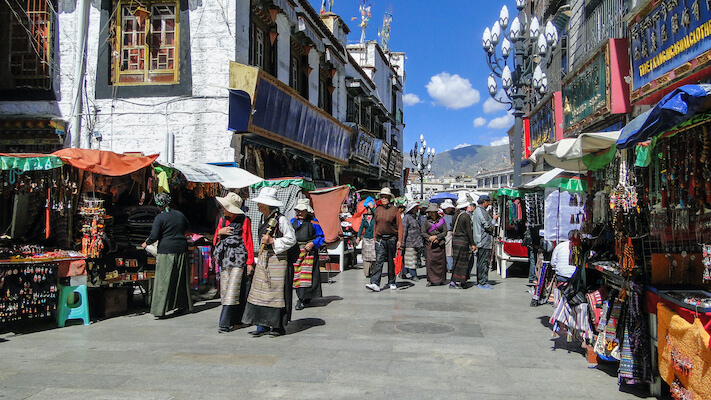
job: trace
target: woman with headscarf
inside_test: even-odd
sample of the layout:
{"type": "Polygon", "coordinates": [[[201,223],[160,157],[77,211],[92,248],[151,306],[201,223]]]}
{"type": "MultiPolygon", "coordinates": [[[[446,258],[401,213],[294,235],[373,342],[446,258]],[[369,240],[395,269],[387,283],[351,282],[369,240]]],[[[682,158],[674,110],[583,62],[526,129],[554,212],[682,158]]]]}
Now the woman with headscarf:
{"type": "Polygon", "coordinates": [[[188,311],[192,312],[193,306],[189,288],[189,282],[190,276],[187,255],[188,248],[186,234],[190,228],[190,224],[184,214],[170,207],[171,199],[167,193],[161,193],[155,196],[155,202],[162,212],[155,217],[150,236],[142,243],[143,248],[158,241],[155,273],[150,313],[160,319],[164,318],[169,311],[177,309],[172,315],[176,316],[188,311]]]}
{"type": "Polygon", "coordinates": [[[473,236],[473,228],[471,218],[466,210],[470,205],[469,201],[465,198],[460,198],[457,203],[455,213],[453,216],[454,220],[452,229],[453,269],[450,289],[464,289],[469,278],[469,267],[472,254],[476,249],[473,236]]]}
{"type": "Polygon", "coordinates": [[[362,243],[361,247],[361,251],[364,273],[366,277],[370,276],[373,263],[376,261],[375,243],[374,236],[374,226],[375,222],[373,214],[373,210],[375,206],[374,200],[369,196],[364,202],[365,209],[357,235],[357,236],[362,243]]]}
{"type": "Polygon", "coordinates": [[[220,288],[222,307],[219,323],[218,333],[224,333],[232,331],[240,324],[244,313],[249,284],[248,275],[252,275],[254,268],[254,253],[250,219],[246,217],[242,209],[242,198],[235,193],[229,193],[224,197],[216,197],[217,202],[222,206],[224,216],[220,218],[218,224],[213,241],[215,247],[214,254],[220,269],[220,288]]]}
{"type": "Polygon", "coordinates": [[[268,334],[272,336],[281,336],[286,333],[285,328],[291,317],[293,272],[294,250],[298,251],[296,244],[295,232],[291,223],[279,210],[285,205],[277,197],[277,190],[272,187],[264,187],[253,201],[257,203],[260,211],[263,215],[263,221],[259,228],[260,241],[261,245],[242,323],[257,325],[257,329],[249,334],[258,337],[268,334]]]}
{"type": "Polygon", "coordinates": [[[300,310],[309,305],[312,299],[322,296],[318,254],[318,250],[325,243],[325,237],[323,231],[318,222],[314,217],[314,211],[310,204],[310,199],[299,199],[294,209],[296,212],[296,217],[291,220],[292,225],[295,231],[295,235],[299,248],[299,254],[297,259],[294,263],[294,278],[293,283],[298,299],[295,305],[295,310],[300,310]]]}
{"type": "Polygon", "coordinates": [[[446,275],[447,271],[445,247],[445,240],[448,230],[446,222],[443,217],[439,215],[439,208],[436,203],[431,203],[427,209],[427,218],[422,225],[421,234],[425,244],[426,272],[428,281],[427,286],[438,285],[444,285],[446,282],[446,275]]]}
{"type": "Polygon", "coordinates": [[[419,253],[423,245],[421,230],[421,225],[417,217],[419,214],[419,205],[414,201],[406,204],[405,213],[402,220],[403,230],[404,256],[403,254],[403,276],[405,277],[409,272],[411,281],[418,281],[417,270],[419,253]]]}

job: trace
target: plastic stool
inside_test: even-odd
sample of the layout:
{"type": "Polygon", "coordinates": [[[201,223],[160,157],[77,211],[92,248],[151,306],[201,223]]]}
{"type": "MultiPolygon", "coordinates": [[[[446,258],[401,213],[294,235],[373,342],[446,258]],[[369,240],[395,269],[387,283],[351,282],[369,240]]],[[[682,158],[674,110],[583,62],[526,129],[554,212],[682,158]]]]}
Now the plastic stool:
{"type": "Polygon", "coordinates": [[[90,325],[87,287],[85,284],[80,286],[60,286],[58,302],[57,323],[59,327],[64,327],[67,320],[72,319],[82,319],[84,325],[90,325]],[[70,296],[73,303],[74,293],[79,294],[79,302],[69,304],[70,296]]]}

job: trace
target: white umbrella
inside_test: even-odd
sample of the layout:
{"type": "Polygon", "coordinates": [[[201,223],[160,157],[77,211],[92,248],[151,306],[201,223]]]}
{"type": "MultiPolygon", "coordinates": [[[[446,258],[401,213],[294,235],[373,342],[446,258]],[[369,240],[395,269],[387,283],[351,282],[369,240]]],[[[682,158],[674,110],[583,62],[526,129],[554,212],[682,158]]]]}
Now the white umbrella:
{"type": "Polygon", "coordinates": [[[619,137],[621,131],[583,133],[575,138],[565,138],[551,144],[545,144],[536,149],[529,158],[532,162],[537,164],[544,160],[553,167],[561,168],[571,171],[578,171],[582,172],[587,171],[587,168],[581,160],[585,155],[608,149],[614,145],[619,137]]]}

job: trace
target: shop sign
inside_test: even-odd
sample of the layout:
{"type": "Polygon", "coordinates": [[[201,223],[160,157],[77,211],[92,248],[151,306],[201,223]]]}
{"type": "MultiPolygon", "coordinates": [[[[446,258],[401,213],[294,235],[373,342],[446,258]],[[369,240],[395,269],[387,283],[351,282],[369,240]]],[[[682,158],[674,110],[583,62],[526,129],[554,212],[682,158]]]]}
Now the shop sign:
{"type": "Polygon", "coordinates": [[[392,149],[390,153],[389,159],[388,162],[388,173],[392,175],[394,174],[396,166],[396,161],[398,152],[396,149],[392,149]]]}
{"type": "Polygon", "coordinates": [[[373,148],[372,157],[370,163],[371,165],[375,167],[379,167],[380,165],[380,158],[381,150],[383,146],[383,141],[380,139],[374,139],[373,142],[373,148]]]}
{"type": "Polygon", "coordinates": [[[356,144],[356,148],[353,155],[354,158],[367,164],[371,162],[374,146],[374,138],[366,133],[361,131],[359,131],[357,135],[358,138],[356,144]]]}
{"type": "Polygon", "coordinates": [[[609,46],[605,45],[599,53],[594,57],[569,81],[564,85],[563,92],[564,136],[569,136],[585,125],[589,125],[593,120],[609,110],[610,101],[608,88],[609,72],[609,46]]]}
{"type": "Polygon", "coordinates": [[[546,143],[551,143],[555,142],[555,121],[553,97],[551,97],[548,102],[547,100],[538,111],[530,117],[530,148],[531,152],[546,143]]]}
{"type": "Polygon", "coordinates": [[[403,171],[403,167],[404,157],[402,153],[398,151],[392,154],[396,154],[395,160],[394,175],[395,176],[399,178],[402,177],[403,171]]]}
{"type": "Polygon", "coordinates": [[[378,165],[383,172],[387,172],[388,171],[389,161],[389,156],[391,151],[390,147],[387,143],[383,142],[380,152],[379,158],[378,165]]]}
{"type": "Polygon", "coordinates": [[[632,101],[668,85],[672,80],[676,80],[697,71],[709,62],[711,42],[711,0],[663,0],[658,2],[652,2],[633,18],[629,26],[629,35],[631,40],[632,76],[632,101]]]}

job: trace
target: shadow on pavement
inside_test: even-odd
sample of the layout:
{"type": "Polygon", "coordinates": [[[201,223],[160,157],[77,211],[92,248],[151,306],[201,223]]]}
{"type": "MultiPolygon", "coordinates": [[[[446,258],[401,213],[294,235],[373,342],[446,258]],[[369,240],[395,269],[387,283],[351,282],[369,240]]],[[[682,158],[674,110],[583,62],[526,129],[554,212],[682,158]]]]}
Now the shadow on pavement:
{"type": "Polygon", "coordinates": [[[340,296],[325,296],[318,298],[314,299],[309,303],[307,308],[325,307],[334,301],[339,301],[344,299],[340,296]]]}
{"type": "Polygon", "coordinates": [[[288,324],[287,329],[287,334],[291,334],[298,333],[317,326],[322,326],[326,324],[324,320],[319,318],[301,318],[303,319],[293,320],[288,324]]]}

